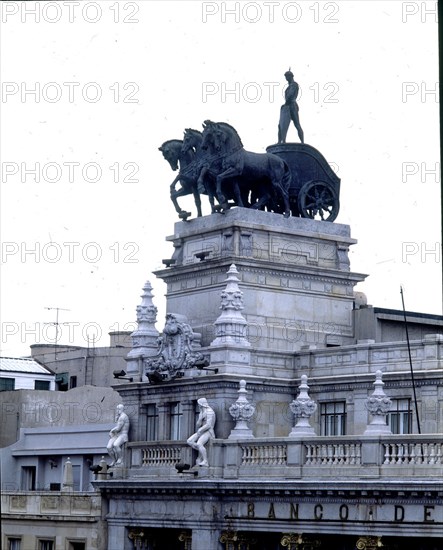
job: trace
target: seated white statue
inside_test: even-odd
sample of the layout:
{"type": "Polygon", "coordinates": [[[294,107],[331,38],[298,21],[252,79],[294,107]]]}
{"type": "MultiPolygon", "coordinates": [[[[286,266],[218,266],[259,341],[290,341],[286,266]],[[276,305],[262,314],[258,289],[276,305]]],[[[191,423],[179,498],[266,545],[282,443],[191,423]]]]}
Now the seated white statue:
{"type": "Polygon", "coordinates": [[[128,440],[128,435],[130,423],[128,415],[124,411],[124,405],[122,404],[117,405],[116,420],[117,424],[109,433],[110,439],[107,446],[107,451],[112,460],[110,467],[123,465],[123,446],[128,440]]]}

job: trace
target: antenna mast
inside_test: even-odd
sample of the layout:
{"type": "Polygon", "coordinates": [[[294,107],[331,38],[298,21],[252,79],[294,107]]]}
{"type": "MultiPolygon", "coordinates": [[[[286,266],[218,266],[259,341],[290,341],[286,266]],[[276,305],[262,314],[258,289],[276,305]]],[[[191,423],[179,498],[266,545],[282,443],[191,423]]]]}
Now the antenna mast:
{"type": "Polygon", "coordinates": [[[50,310],[55,310],[56,312],[56,319],[54,323],[47,323],[53,325],[56,327],[55,341],[54,356],[54,360],[57,360],[57,348],[59,337],[59,311],[71,311],[68,309],[57,307],[45,307],[45,309],[50,310]]]}
{"type": "Polygon", "coordinates": [[[419,417],[418,406],[416,392],[415,382],[411,354],[409,337],[407,321],[404,301],[403,290],[402,286],[400,286],[400,291],[402,302],[404,321],[406,333],[407,346],[408,350],[409,359],[411,375],[415,407],[415,411],[416,415],[417,423],[418,434],[421,434],[420,422],[419,417]]]}

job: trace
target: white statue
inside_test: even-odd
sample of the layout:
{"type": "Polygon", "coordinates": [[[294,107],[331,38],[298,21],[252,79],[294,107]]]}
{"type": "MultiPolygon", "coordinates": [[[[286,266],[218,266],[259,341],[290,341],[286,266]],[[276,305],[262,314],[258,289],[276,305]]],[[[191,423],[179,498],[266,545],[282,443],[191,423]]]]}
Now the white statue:
{"type": "Polygon", "coordinates": [[[215,437],[214,428],[216,420],[216,416],[214,410],[209,405],[206,398],[200,398],[197,402],[200,408],[200,412],[197,424],[197,432],[188,438],[187,443],[189,445],[194,449],[198,451],[198,457],[195,463],[199,466],[208,466],[207,453],[205,446],[210,439],[215,437]]]}
{"type": "Polygon", "coordinates": [[[130,423],[128,415],[124,411],[124,404],[118,404],[116,410],[116,425],[109,433],[110,439],[107,446],[108,453],[113,460],[110,466],[123,466],[123,446],[128,440],[128,435],[130,423]]]}

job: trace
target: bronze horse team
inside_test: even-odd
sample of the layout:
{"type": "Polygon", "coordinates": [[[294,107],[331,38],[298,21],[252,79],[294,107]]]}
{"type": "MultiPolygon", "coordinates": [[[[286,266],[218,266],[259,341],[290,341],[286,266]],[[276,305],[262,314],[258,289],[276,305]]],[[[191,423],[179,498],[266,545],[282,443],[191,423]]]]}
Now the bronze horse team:
{"type": "Polygon", "coordinates": [[[200,194],[208,195],[212,212],[224,212],[232,206],[237,206],[265,210],[282,214],[286,217],[290,216],[289,191],[291,180],[290,169],[284,160],[275,154],[267,153],[259,154],[245,150],[236,130],[229,123],[205,121],[203,125],[203,132],[191,129],[185,129],[183,140],[171,140],[164,142],[159,149],[174,171],[179,170],[178,174],[170,186],[171,198],[177,212],[183,220],[191,215],[180,208],[177,199],[182,196],[193,194],[197,210],[198,216],[202,216],[200,194]],[[177,190],[177,182],[182,186],[177,190]]]}

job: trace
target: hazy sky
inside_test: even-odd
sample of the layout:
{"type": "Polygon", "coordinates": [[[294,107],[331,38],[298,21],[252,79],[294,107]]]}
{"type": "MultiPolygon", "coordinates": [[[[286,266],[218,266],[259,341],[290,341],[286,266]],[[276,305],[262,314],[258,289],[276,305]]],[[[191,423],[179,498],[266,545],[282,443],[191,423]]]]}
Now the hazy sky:
{"type": "MultiPolygon", "coordinates": [[[[341,177],[341,209],[336,223],[349,224],[358,244],[350,249],[351,270],[370,275],[357,289],[363,291],[374,306],[401,309],[400,284],[404,286],[408,310],[442,314],[438,99],[436,93],[438,77],[436,2],[368,1],[231,2],[163,1],[135,2],[2,2],[2,79],[1,300],[2,356],[28,354],[31,343],[54,343],[55,309],[60,307],[60,343],[84,345],[94,337],[97,345],[108,345],[108,331],[133,328],[142,287],[147,278],[152,282],[159,314],[158,330],[163,327],[165,286],[152,274],[174,250],[164,237],[173,233],[177,217],[169,198],[169,185],[175,176],[157,148],[165,140],[182,137],[184,127],[200,128],[204,119],[230,122],[238,131],[247,150],[260,152],[277,140],[278,115],[284,91],[284,72],[291,67],[301,88],[300,117],[307,143],[319,149],[341,177]]],[[[293,126],[287,140],[298,141],[293,126]]],[[[182,205],[195,212],[190,198],[182,205]]],[[[210,207],[203,198],[205,213],[210,207]]]]}

